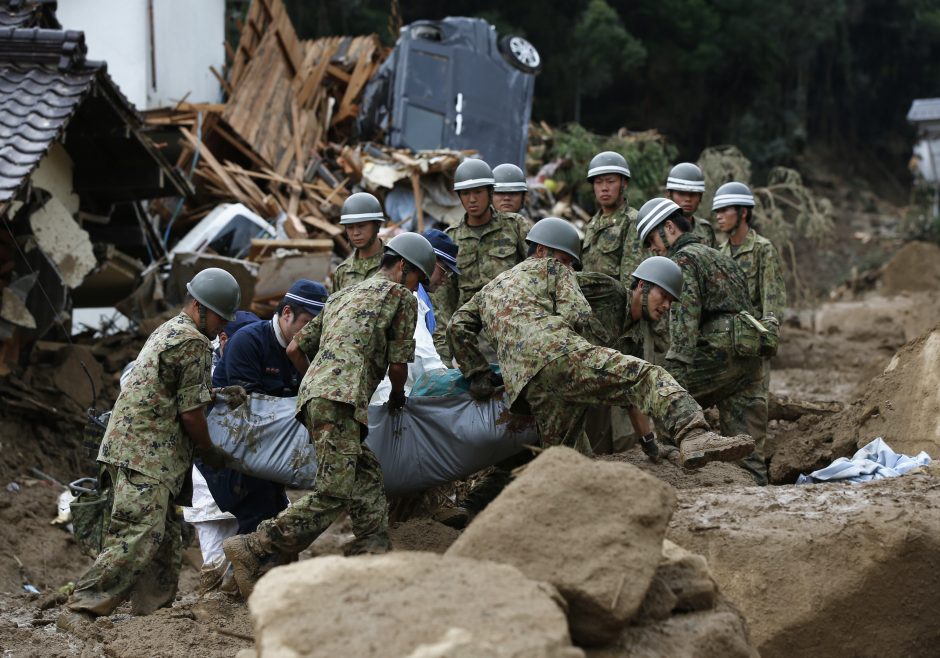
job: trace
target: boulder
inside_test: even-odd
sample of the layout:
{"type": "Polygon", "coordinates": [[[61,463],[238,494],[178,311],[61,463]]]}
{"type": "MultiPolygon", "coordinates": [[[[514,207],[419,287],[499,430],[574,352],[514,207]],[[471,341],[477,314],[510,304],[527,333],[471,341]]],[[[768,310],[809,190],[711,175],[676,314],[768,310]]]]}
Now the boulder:
{"type": "Polygon", "coordinates": [[[249,602],[259,658],[270,656],[312,657],[317,656],[395,657],[478,656],[552,658],[577,658],[584,653],[571,646],[562,600],[551,586],[528,579],[518,570],[508,565],[423,552],[405,552],[350,558],[331,556],[316,558],[273,569],[259,581],[249,602]]]}
{"type": "Polygon", "coordinates": [[[661,559],[662,543],[677,495],[671,486],[629,464],[591,460],[568,448],[554,447],[542,453],[481,513],[449,549],[447,554],[495,561],[513,565],[533,579],[554,584],[568,604],[568,619],[573,639],[581,646],[605,644],[615,639],[624,626],[637,614],[661,559]]]}
{"type": "Polygon", "coordinates": [[[750,627],[754,643],[762,656],[825,655],[933,656],[940,645],[940,628],[933,622],[932,611],[940,609],[940,465],[935,464],[900,477],[856,485],[846,483],[679,492],[679,506],[669,530],[669,539],[704,555],[722,594],[740,608],[750,627]]]}

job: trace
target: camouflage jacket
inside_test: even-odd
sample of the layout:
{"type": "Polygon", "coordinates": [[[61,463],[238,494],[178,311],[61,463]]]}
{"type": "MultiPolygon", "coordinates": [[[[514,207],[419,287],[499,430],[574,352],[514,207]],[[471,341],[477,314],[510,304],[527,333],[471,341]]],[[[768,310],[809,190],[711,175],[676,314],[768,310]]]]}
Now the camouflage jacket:
{"type": "Polygon", "coordinates": [[[357,258],[358,250],[354,249],[353,253],[348,257],[336,268],[331,276],[331,292],[335,293],[342,289],[352,286],[372,276],[378,271],[384,251],[384,241],[382,247],[376,255],[366,258],[357,258]]]}
{"type": "Polygon", "coordinates": [[[578,334],[591,322],[591,307],[580,290],[574,272],[554,258],[529,258],[507,271],[501,273],[454,313],[446,331],[454,357],[467,379],[490,368],[477,344],[477,336],[483,328],[494,343],[511,405],[519,396],[526,385],[546,364],[567,354],[593,346],[578,334]]]}
{"type": "Polygon", "coordinates": [[[200,408],[211,402],[210,384],[211,344],[188,315],[181,313],[156,329],[148,339],[139,354],[129,377],[116,402],[99,451],[98,461],[133,470],[156,479],[178,494],[192,465],[193,447],[190,437],[184,431],[179,417],[181,413],[200,408]]]}
{"type": "Polygon", "coordinates": [[[777,321],[769,324],[779,324],[786,304],[786,289],[778,252],[771,242],[751,228],[747,233],[744,241],[739,247],[733,247],[729,241],[722,246],[720,253],[733,258],[734,262],[741,268],[747,281],[748,290],[751,302],[759,318],[766,319],[773,318],[777,321]]]}
{"type": "Polygon", "coordinates": [[[603,215],[599,210],[586,226],[582,246],[582,265],[584,271],[598,272],[612,277],[629,287],[631,274],[641,261],[653,254],[639,246],[637,228],[637,211],[624,203],[619,209],[608,215],[603,215]]]}
{"type": "MultiPolygon", "coordinates": [[[[670,345],[666,358],[691,364],[704,326],[722,318],[743,311],[753,312],[744,275],[732,259],[702,244],[697,236],[684,232],[669,248],[669,257],[679,265],[683,272],[683,286],[679,299],[672,304],[669,321],[670,345]]],[[[730,329],[726,340],[730,346],[730,329]]]]}
{"type": "Polygon", "coordinates": [[[355,420],[368,426],[368,404],[376,388],[384,377],[390,363],[410,363],[414,359],[415,345],[414,335],[417,319],[417,301],[411,291],[380,274],[331,295],[323,311],[300,330],[293,340],[312,361],[301,383],[297,403],[297,412],[301,413],[306,402],[315,397],[348,404],[355,407],[355,420]]]}
{"type": "Polygon", "coordinates": [[[689,218],[692,225],[691,233],[699,237],[702,244],[715,249],[719,247],[715,230],[711,223],[700,217],[693,216],[689,218]]]}
{"type": "Polygon", "coordinates": [[[450,277],[435,291],[429,294],[431,301],[436,324],[432,337],[435,348],[445,365],[451,367],[452,355],[446,336],[446,327],[452,316],[458,307],[459,293],[457,282],[457,277],[450,277]]]}
{"type": "Polygon", "coordinates": [[[456,226],[448,228],[446,232],[458,246],[457,264],[461,274],[456,278],[459,291],[458,306],[465,303],[486,284],[499,274],[526,259],[528,249],[524,239],[532,225],[527,218],[514,213],[500,213],[491,206],[492,219],[486,225],[475,227],[469,226],[466,222],[467,216],[456,226]]]}

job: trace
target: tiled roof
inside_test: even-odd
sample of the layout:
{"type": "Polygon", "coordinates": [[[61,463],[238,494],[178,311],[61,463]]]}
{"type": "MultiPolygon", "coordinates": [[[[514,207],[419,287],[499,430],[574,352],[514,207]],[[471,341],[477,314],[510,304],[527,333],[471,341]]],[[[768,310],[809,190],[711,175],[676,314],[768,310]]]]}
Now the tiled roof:
{"type": "Polygon", "coordinates": [[[55,16],[56,0],[0,0],[0,27],[35,27],[59,29],[61,26],[55,16]]]}
{"type": "Polygon", "coordinates": [[[940,98],[932,98],[928,99],[917,99],[913,101],[907,116],[907,121],[913,123],[927,121],[935,121],[940,120],[940,98]]]}
{"type": "Polygon", "coordinates": [[[93,86],[96,76],[104,65],[84,61],[85,47],[83,33],[33,28],[0,28],[0,203],[11,199],[54,141],[60,137],[74,112],[93,86]]]}

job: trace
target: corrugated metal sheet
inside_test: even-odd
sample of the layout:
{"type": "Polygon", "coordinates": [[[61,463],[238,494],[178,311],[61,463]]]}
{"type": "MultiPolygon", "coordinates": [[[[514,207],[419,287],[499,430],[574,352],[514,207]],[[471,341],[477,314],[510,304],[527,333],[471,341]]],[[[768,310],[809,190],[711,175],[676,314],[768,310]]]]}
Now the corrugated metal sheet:
{"type": "Polygon", "coordinates": [[[932,98],[928,99],[915,99],[912,104],[907,116],[907,120],[912,123],[916,123],[934,121],[940,121],[940,98],[932,98]]]}

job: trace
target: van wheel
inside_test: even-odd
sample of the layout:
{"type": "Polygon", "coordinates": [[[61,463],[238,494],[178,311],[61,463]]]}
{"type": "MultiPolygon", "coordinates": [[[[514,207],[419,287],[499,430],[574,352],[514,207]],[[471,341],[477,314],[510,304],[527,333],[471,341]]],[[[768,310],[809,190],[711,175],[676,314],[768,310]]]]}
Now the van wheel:
{"type": "Polygon", "coordinates": [[[542,65],[541,56],[535,47],[527,40],[522,37],[510,35],[501,38],[498,43],[499,49],[510,64],[516,68],[524,72],[534,74],[540,72],[542,65]]]}

